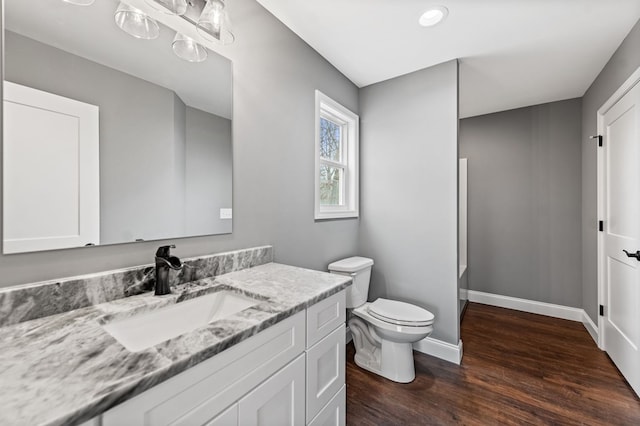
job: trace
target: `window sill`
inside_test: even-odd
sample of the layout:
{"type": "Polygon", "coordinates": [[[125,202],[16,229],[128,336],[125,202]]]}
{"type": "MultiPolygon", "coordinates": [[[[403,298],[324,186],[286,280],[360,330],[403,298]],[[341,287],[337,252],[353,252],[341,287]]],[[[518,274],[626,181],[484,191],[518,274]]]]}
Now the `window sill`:
{"type": "Polygon", "coordinates": [[[349,211],[342,211],[320,212],[316,212],[315,216],[315,220],[320,220],[343,219],[352,219],[359,218],[359,212],[351,210],[349,211]]]}

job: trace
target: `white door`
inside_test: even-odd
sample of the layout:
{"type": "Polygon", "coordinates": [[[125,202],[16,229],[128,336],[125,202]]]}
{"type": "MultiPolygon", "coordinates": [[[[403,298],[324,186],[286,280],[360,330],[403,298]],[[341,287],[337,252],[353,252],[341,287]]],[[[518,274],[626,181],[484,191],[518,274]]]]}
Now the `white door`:
{"type": "Polygon", "coordinates": [[[605,286],[601,295],[604,312],[601,323],[604,348],[635,391],[640,394],[640,282],[640,217],[640,85],[639,83],[605,113],[601,120],[601,129],[603,137],[602,158],[602,205],[604,216],[604,223],[602,243],[603,263],[602,278],[605,286]],[[635,257],[629,257],[624,250],[635,257]]]}
{"type": "Polygon", "coordinates": [[[305,424],[305,355],[303,354],[267,380],[239,401],[239,426],[296,426],[305,424]]]}
{"type": "Polygon", "coordinates": [[[4,85],[3,190],[3,253],[14,253],[67,248],[99,243],[99,111],[97,106],[92,105],[5,81],[4,85]]]}

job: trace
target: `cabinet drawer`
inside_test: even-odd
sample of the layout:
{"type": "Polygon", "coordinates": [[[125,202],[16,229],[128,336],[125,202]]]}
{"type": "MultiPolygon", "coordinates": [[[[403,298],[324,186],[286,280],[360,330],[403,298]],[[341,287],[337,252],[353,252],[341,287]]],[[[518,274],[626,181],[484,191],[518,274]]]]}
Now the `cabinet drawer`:
{"type": "Polygon", "coordinates": [[[112,426],[200,425],[205,424],[304,351],[304,311],[281,322],[160,384],[112,409],[103,414],[103,426],[112,426]]]}
{"type": "Polygon", "coordinates": [[[309,348],[319,341],[341,324],[344,324],[346,319],[346,290],[342,291],[321,301],[307,309],[307,348],[309,348]]]}
{"type": "Polygon", "coordinates": [[[307,361],[306,370],[307,384],[306,388],[307,402],[307,413],[306,418],[307,422],[311,421],[336,394],[345,385],[345,326],[343,324],[307,351],[307,361]]]}
{"type": "Polygon", "coordinates": [[[239,412],[239,425],[244,426],[294,426],[303,425],[305,417],[304,385],[305,377],[305,356],[302,355],[248,394],[238,402],[239,412]]]}
{"type": "Polygon", "coordinates": [[[333,398],[320,412],[308,425],[311,426],[346,426],[346,385],[344,385],[340,390],[333,398]]]}

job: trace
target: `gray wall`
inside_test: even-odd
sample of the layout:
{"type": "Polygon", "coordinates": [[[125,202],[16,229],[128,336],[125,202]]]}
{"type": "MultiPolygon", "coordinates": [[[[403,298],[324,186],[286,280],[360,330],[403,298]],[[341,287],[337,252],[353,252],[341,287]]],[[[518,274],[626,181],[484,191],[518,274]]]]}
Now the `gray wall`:
{"type": "Polygon", "coordinates": [[[174,199],[184,193],[185,177],[185,105],[172,91],[127,74],[8,31],[5,40],[5,79],[13,82],[99,106],[100,111],[100,231],[102,245],[138,239],[155,239],[168,235],[184,235],[184,202],[168,202],[160,209],[148,208],[169,195],[174,199]]]}
{"type": "Polygon", "coordinates": [[[593,321],[597,323],[598,312],[597,273],[597,172],[596,164],[597,154],[597,146],[589,137],[597,134],[597,111],[640,65],[640,20],[632,30],[584,95],[582,109],[582,274],[583,278],[582,299],[582,306],[593,321]]]}
{"type": "MultiPolygon", "coordinates": [[[[234,211],[233,234],[37,253],[0,256],[0,286],[4,286],[150,263],[157,247],[164,243],[175,243],[177,256],[187,257],[264,244],[274,244],[276,261],[323,270],[330,261],[357,253],[358,220],[347,220],[315,222],[313,218],[314,152],[314,90],[318,89],[358,113],[358,88],[254,0],[236,0],[229,6],[233,14],[236,42],[228,49],[234,68],[233,159],[234,211]]],[[[146,207],[150,209],[159,207],[157,202],[146,207]]]]}
{"type": "Polygon", "coordinates": [[[460,125],[460,156],[468,158],[469,190],[468,199],[469,289],[484,292],[582,308],[581,255],[579,248],[581,244],[581,162],[580,158],[581,120],[581,99],[574,99],[464,119],[460,125]]]}
{"type": "Polygon", "coordinates": [[[219,212],[221,208],[232,208],[232,141],[231,136],[232,124],[230,120],[188,107],[186,111],[186,207],[186,225],[187,235],[195,235],[203,229],[213,230],[217,233],[228,233],[232,231],[232,221],[228,219],[220,219],[219,212]]]}
{"type": "Polygon", "coordinates": [[[375,260],[369,298],[386,297],[417,304],[430,310],[436,316],[433,337],[456,345],[459,339],[458,316],[457,180],[458,162],[458,105],[457,101],[458,61],[450,62],[363,88],[360,94],[361,128],[361,229],[359,241],[359,253],[375,260]]]}
{"type": "MultiPolygon", "coordinates": [[[[186,233],[186,193],[189,189],[187,185],[187,125],[187,107],[179,96],[174,93],[174,132],[173,155],[174,190],[171,193],[171,199],[176,200],[170,204],[173,208],[176,222],[173,226],[177,233],[173,235],[202,235],[204,232],[196,233],[186,233]]],[[[168,234],[162,234],[159,238],[166,236],[168,234]]],[[[230,181],[228,184],[230,189],[232,184],[230,181]]],[[[212,114],[206,114],[214,117],[212,114]]],[[[232,159],[229,159],[230,164],[232,159]]]]}

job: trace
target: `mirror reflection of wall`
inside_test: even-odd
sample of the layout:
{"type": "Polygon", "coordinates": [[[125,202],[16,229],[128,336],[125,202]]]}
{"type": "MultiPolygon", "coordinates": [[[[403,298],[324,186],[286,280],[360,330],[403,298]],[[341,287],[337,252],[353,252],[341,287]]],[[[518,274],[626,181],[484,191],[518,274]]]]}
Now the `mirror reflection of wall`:
{"type": "MultiPolygon", "coordinates": [[[[22,238],[6,230],[16,226],[5,219],[5,253],[72,247],[88,244],[108,244],[189,236],[230,233],[232,228],[231,219],[221,219],[221,213],[232,207],[231,62],[210,51],[206,62],[195,64],[182,61],[171,52],[172,31],[162,26],[159,40],[139,40],[131,38],[116,27],[113,16],[117,1],[95,2],[91,7],[71,7],[60,1],[40,0],[32,2],[9,0],[5,3],[6,17],[5,46],[5,80],[82,103],[99,108],[99,235],[80,242],[67,241],[61,245],[18,245],[16,249],[7,249],[7,237],[22,238]],[[92,35],[82,33],[88,25],[93,30],[92,35]],[[118,60],[108,63],[119,50],[118,60]],[[95,42],[87,44],[86,39],[92,37],[95,42]]],[[[21,165],[40,179],[41,187],[49,178],[36,159],[47,150],[34,149],[33,156],[23,156],[21,165]]],[[[37,220],[41,222],[49,219],[46,210],[57,209],[49,200],[37,220]]],[[[5,164],[13,160],[6,155],[10,141],[5,141],[5,164]]],[[[22,235],[23,239],[34,239],[32,233],[22,235]]]]}

